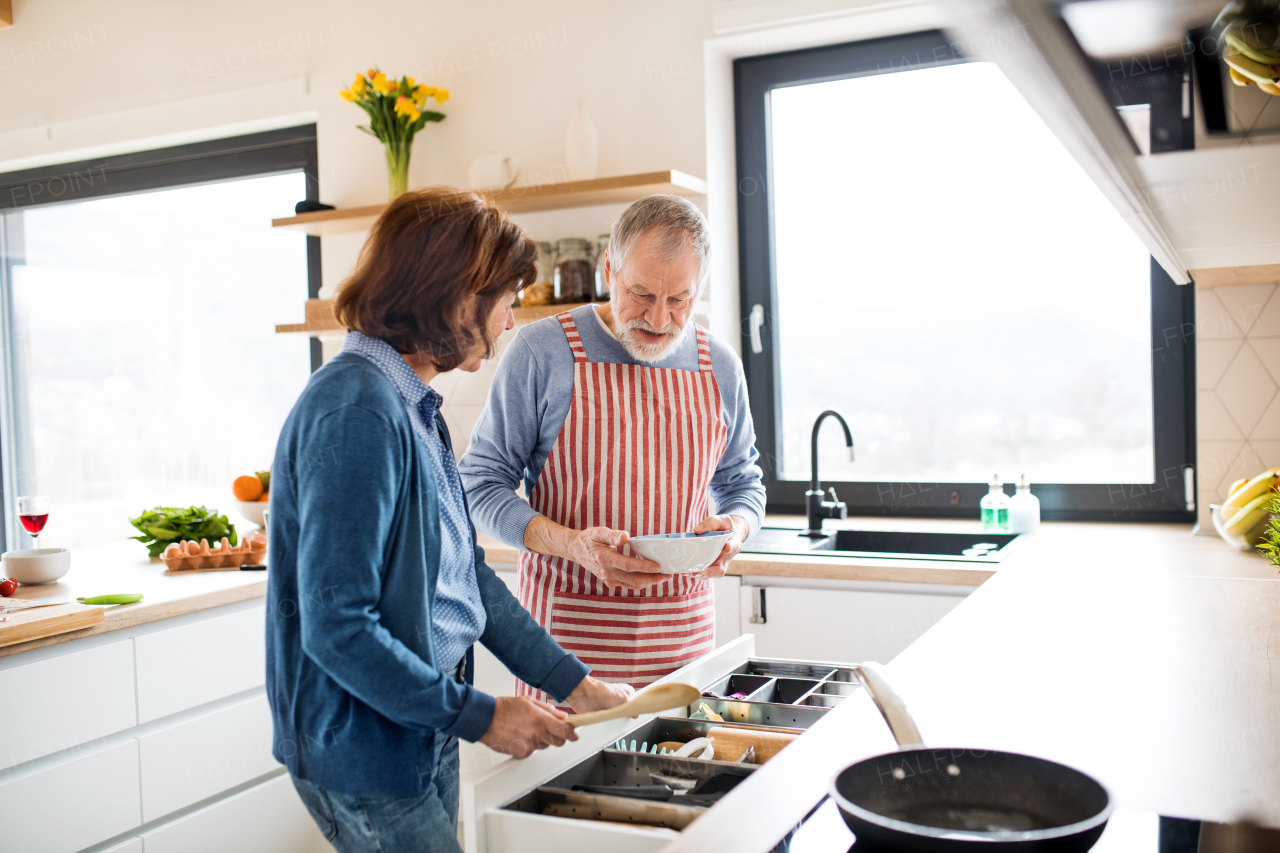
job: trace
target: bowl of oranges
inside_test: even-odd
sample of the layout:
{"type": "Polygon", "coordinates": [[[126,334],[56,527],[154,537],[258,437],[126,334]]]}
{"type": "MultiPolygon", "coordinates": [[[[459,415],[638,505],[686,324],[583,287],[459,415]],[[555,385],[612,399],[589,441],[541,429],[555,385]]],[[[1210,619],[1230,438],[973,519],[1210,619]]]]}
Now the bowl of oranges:
{"type": "Polygon", "coordinates": [[[246,520],[260,527],[265,527],[264,512],[269,506],[270,471],[260,471],[250,475],[239,476],[234,481],[232,490],[238,506],[238,513],[246,520]]]}

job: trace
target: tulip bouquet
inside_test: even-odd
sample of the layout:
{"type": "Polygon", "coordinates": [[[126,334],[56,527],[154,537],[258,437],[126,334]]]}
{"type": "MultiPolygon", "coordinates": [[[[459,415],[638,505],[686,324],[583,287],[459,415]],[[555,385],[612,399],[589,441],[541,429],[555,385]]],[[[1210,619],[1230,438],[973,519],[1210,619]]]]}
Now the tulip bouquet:
{"type": "Polygon", "coordinates": [[[357,73],[351,87],[338,93],[343,99],[357,104],[369,115],[370,125],[357,127],[383,143],[386,155],[389,176],[390,194],[392,199],[406,191],[411,147],[415,134],[429,122],[440,122],[446,117],[442,112],[424,109],[429,98],[439,105],[447,101],[450,95],[446,89],[415,83],[412,77],[406,76],[399,80],[390,79],[377,69],[369,69],[366,75],[357,73]]]}

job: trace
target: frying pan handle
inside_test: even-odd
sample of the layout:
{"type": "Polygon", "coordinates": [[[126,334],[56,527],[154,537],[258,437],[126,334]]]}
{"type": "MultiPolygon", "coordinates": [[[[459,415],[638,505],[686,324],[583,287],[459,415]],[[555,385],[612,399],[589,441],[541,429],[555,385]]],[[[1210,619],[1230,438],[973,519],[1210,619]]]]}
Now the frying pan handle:
{"type": "Polygon", "coordinates": [[[924,746],[922,737],[914,721],[900,698],[884,678],[880,666],[874,663],[862,663],[855,668],[858,677],[886,721],[900,748],[911,748],[924,746]]]}

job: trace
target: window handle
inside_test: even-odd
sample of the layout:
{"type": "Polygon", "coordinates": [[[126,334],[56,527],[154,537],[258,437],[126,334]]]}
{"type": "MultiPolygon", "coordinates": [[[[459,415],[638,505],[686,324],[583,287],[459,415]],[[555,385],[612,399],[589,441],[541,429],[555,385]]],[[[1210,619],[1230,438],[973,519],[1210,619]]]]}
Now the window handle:
{"type": "Polygon", "coordinates": [[[752,352],[756,354],[762,353],[763,349],[761,335],[761,329],[764,323],[764,310],[762,305],[758,303],[752,307],[749,317],[749,329],[752,352]]]}

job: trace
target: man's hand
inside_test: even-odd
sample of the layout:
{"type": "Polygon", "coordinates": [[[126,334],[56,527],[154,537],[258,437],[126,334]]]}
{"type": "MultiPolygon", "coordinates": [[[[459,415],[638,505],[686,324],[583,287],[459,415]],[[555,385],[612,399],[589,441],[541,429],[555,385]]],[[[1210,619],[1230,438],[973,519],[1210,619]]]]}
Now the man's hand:
{"type": "Polygon", "coordinates": [[[657,563],[636,557],[624,556],[617,550],[629,540],[628,532],[602,527],[594,527],[579,531],[556,524],[544,516],[537,516],[527,525],[524,536],[525,546],[532,551],[566,558],[581,565],[604,582],[607,587],[621,586],[632,589],[648,587],[664,579],[657,563]]]}
{"type": "Polygon", "coordinates": [[[603,682],[587,675],[566,699],[566,703],[578,714],[610,709],[630,699],[634,694],[634,689],[629,685],[603,682]]]}
{"type": "Polygon", "coordinates": [[[703,579],[719,578],[725,575],[728,563],[740,552],[744,541],[750,534],[750,527],[747,521],[739,516],[726,515],[708,516],[693,529],[695,533],[718,531],[728,531],[732,534],[726,542],[720,554],[715,561],[695,577],[703,579]]]}
{"type": "Polygon", "coordinates": [[[497,697],[495,711],[490,727],[480,741],[493,750],[520,758],[527,757],[537,750],[553,745],[562,746],[567,741],[577,740],[578,736],[575,729],[565,722],[566,714],[551,706],[525,697],[497,697]]]}

